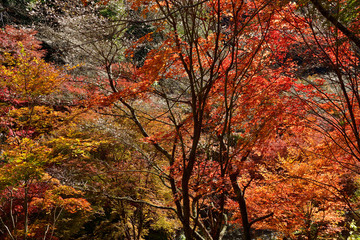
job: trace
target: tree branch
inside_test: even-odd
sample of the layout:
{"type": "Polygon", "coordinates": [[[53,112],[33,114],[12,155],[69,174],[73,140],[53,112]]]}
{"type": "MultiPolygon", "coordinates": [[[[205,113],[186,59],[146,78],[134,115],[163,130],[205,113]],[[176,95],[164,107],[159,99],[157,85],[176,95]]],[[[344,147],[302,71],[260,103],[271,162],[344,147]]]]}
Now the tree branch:
{"type": "Polygon", "coordinates": [[[121,197],[109,195],[105,193],[105,196],[109,198],[117,200],[121,200],[128,201],[134,203],[140,203],[145,204],[151,207],[158,208],[158,209],[171,210],[175,212],[176,214],[177,210],[171,207],[162,206],[153,204],[143,200],[139,200],[133,199],[129,197],[121,197]]]}
{"type": "Polygon", "coordinates": [[[270,217],[274,215],[273,211],[272,213],[270,213],[261,217],[255,219],[250,222],[249,225],[251,226],[255,223],[261,221],[270,217]]]}
{"type": "Polygon", "coordinates": [[[351,31],[334,17],[329,11],[324,8],[319,0],[310,0],[317,10],[329,21],[338,29],[345,35],[354,43],[355,43],[358,48],[360,49],[360,38],[356,36],[354,32],[351,31]]]}

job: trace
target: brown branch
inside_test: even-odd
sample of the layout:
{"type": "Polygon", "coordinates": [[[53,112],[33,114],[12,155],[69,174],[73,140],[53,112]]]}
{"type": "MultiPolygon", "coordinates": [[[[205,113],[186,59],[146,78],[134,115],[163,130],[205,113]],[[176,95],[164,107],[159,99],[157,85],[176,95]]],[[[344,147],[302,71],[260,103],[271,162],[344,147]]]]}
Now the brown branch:
{"type": "Polygon", "coordinates": [[[266,219],[274,215],[273,211],[272,213],[270,213],[261,217],[255,219],[250,222],[249,225],[251,226],[255,223],[266,219]]]}
{"type": "MultiPolygon", "coordinates": [[[[137,114],[136,116],[135,110],[131,105],[126,102],[121,98],[120,101],[123,102],[121,103],[127,107],[131,114],[131,117],[134,122],[144,137],[149,137],[148,133],[146,131],[143,126],[138,119],[137,114]]],[[[171,154],[157,143],[156,142],[152,142],[152,145],[159,151],[168,159],[172,159],[172,158],[171,154]]]]}
{"type": "Polygon", "coordinates": [[[351,31],[334,17],[329,11],[324,8],[319,0],[310,0],[317,10],[329,21],[338,29],[345,35],[354,43],[355,43],[358,48],[360,49],[360,39],[359,37],[355,35],[355,33],[351,31]]]}
{"type": "Polygon", "coordinates": [[[105,193],[104,195],[109,198],[117,200],[128,201],[134,203],[140,203],[145,204],[151,207],[158,208],[158,209],[171,210],[177,213],[176,209],[175,209],[171,207],[162,206],[151,203],[143,200],[139,200],[133,199],[129,197],[121,197],[109,195],[105,193]]]}

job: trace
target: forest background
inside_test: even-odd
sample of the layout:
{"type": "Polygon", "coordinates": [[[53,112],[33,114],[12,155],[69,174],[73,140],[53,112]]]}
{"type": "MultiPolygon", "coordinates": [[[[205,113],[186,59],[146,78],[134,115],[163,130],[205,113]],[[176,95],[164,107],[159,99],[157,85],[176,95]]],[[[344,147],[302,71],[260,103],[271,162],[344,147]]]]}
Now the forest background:
{"type": "Polygon", "coordinates": [[[239,239],[360,239],[359,225],[360,101],[359,84],[360,36],[360,0],[136,0],[129,1],[43,0],[1,0],[0,5],[0,175],[0,239],[128,239],[198,239],[204,240],[239,239]]]}

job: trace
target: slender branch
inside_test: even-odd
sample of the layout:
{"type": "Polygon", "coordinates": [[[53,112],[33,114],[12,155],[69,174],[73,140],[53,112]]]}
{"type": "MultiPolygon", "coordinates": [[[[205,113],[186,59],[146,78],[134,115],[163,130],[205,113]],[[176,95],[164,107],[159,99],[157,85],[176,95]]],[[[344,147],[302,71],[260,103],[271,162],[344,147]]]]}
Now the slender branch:
{"type": "Polygon", "coordinates": [[[47,234],[49,230],[50,226],[50,224],[48,224],[46,230],[45,229],[43,240],[46,240],[47,234]]]}
{"type": "Polygon", "coordinates": [[[255,219],[250,222],[249,225],[251,226],[255,223],[266,219],[274,215],[273,211],[272,213],[270,213],[261,217],[255,219]]]}
{"type": "MultiPolygon", "coordinates": [[[[146,131],[143,126],[138,119],[136,113],[135,114],[135,109],[122,99],[119,100],[127,107],[131,114],[132,119],[137,126],[144,137],[149,137],[148,133],[146,131]]],[[[168,159],[170,160],[172,158],[171,154],[157,143],[156,142],[152,142],[152,145],[159,151],[168,159]]]]}
{"type": "Polygon", "coordinates": [[[15,239],[7,225],[6,225],[1,217],[0,216],[0,221],[1,221],[3,225],[6,229],[8,233],[12,240],[16,240],[15,239]]]}
{"type": "Polygon", "coordinates": [[[128,201],[134,203],[140,203],[145,204],[151,207],[158,208],[158,209],[171,210],[175,212],[176,214],[177,210],[171,207],[162,206],[151,203],[148,202],[143,200],[139,200],[133,199],[129,197],[121,197],[109,195],[105,193],[105,196],[109,198],[117,200],[128,201]]]}

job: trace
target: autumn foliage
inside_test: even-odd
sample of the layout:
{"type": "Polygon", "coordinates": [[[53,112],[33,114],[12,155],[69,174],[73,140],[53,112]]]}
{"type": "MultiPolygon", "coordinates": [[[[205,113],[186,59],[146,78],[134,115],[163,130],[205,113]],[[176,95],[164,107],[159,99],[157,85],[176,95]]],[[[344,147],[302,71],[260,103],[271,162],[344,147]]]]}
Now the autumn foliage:
{"type": "MultiPolygon", "coordinates": [[[[360,4],[355,1],[274,1],[266,0],[236,1],[214,0],[202,1],[136,0],[124,3],[119,1],[69,1],[65,9],[74,4],[74,12],[79,11],[79,2],[97,20],[87,21],[90,15],[75,18],[72,13],[56,12],[59,36],[52,36],[53,40],[78,49],[74,52],[66,46],[63,50],[70,64],[78,67],[58,66],[44,60],[45,53],[35,31],[8,26],[0,31],[0,223],[1,239],[81,239],[94,237],[98,239],[150,239],[157,235],[165,239],[174,239],[182,234],[186,239],[220,240],[230,238],[239,231],[242,238],[248,240],[269,235],[277,239],[352,239],[357,236],[356,225],[359,221],[358,169],[360,156],[359,110],[360,104],[358,81],[360,39],[358,33],[360,4]],[[73,34],[66,43],[62,42],[67,30],[73,34]],[[68,24],[69,18],[82,24],[68,24]]],[[[61,9],[63,3],[55,1],[48,9],[61,9]]]]}
{"type": "Polygon", "coordinates": [[[40,49],[40,42],[36,40],[34,36],[35,32],[16,29],[12,27],[6,27],[1,33],[2,43],[0,93],[1,144],[2,148],[0,170],[0,215],[2,235],[1,239],[59,239],[53,235],[58,221],[66,215],[77,215],[83,217],[91,210],[90,204],[85,199],[81,197],[82,193],[69,186],[62,185],[58,180],[47,173],[46,168],[56,163],[57,159],[51,156],[51,149],[38,139],[55,128],[64,114],[51,108],[48,99],[52,93],[59,91],[62,84],[67,80],[66,73],[58,67],[46,62],[42,59],[43,53],[40,49]]]}

